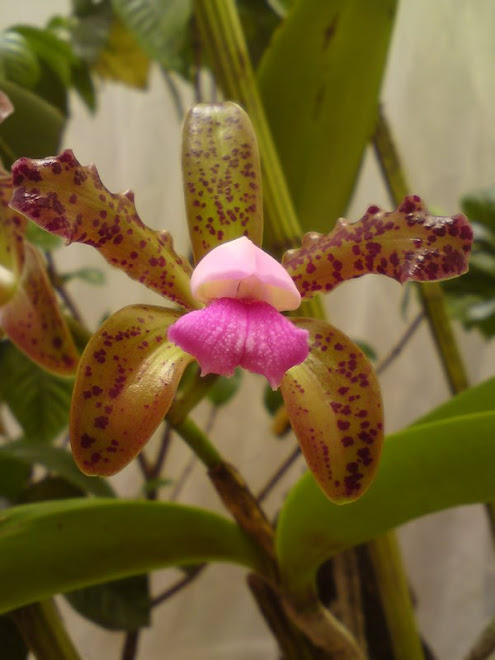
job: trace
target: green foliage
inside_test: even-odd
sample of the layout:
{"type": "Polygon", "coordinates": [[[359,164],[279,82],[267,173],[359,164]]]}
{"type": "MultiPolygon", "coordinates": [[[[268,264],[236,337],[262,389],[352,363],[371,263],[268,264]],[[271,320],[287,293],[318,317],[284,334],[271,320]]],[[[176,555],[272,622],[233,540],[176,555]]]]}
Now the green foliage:
{"type": "Polygon", "coordinates": [[[27,486],[31,470],[30,464],[16,458],[1,453],[2,445],[0,445],[0,498],[4,498],[11,502],[15,502],[21,493],[27,486]]]}
{"type": "Polygon", "coordinates": [[[38,95],[13,82],[0,78],[0,88],[9,96],[16,110],[0,126],[0,155],[6,167],[10,166],[20,155],[36,158],[44,157],[58,152],[61,137],[65,124],[64,114],[55,106],[46,101],[38,95]]]}
{"type": "Polygon", "coordinates": [[[462,199],[462,206],[463,210],[472,222],[474,233],[474,239],[469,272],[461,278],[456,278],[443,283],[447,296],[450,310],[454,316],[460,320],[467,329],[476,328],[487,338],[492,338],[495,334],[495,186],[466,196],[462,199]]]}
{"type": "Polygon", "coordinates": [[[64,449],[24,440],[16,440],[0,446],[0,476],[2,461],[8,460],[28,466],[41,465],[52,473],[59,475],[83,493],[90,493],[100,497],[112,497],[114,493],[108,482],[103,479],[97,479],[86,476],[77,468],[70,453],[64,449]]]}
{"type": "Polygon", "coordinates": [[[474,405],[479,391],[463,394],[431,414],[432,422],[419,424],[390,436],[386,440],[380,466],[375,482],[361,499],[349,506],[338,506],[326,499],[310,474],[304,475],[293,488],[281,511],[277,532],[277,552],[283,575],[290,588],[297,591],[312,582],[319,565],[328,558],[348,547],[362,543],[412,519],[439,510],[463,504],[488,501],[495,497],[495,485],[492,474],[495,457],[495,413],[492,408],[495,394],[495,378],[479,388],[485,407],[483,413],[481,407],[474,405]]]}
{"type": "Polygon", "coordinates": [[[149,583],[147,575],[141,575],[92,586],[65,594],[66,598],[74,609],[78,611],[82,616],[107,629],[130,631],[149,625],[150,621],[151,602],[149,592],[149,583]]]}
{"type": "Polygon", "coordinates": [[[21,426],[29,442],[38,443],[46,443],[51,441],[67,426],[73,381],[55,376],[43,370],[31,361],[9,342],[3,342],[0,346],[0,371],[1,375],[0,390],[4,400],[21,426]]]}
{"type": "Polygon", "coordinates": [[[157,568],[214,561],[233,562],[263,572],[264,564],[257,547],[234,523],[213,513],[198,508],[159,502],[82,498],[26,505],[3,510],[0,528],[0,612],[4,612],[27,603],[41,600],[55,593],[70,591],[91,585],[141,574],[157,568]]]}
{"type": "Polygon", "coordinates": [[[223,377],[219,377],[208,392],[207,396],[210,402],[216,407],[222,406],[228,403],[236,394],[241,384],[243,372],[239,367],[235,371],[233,376],[229,378],[223,377]]]}
{"type": "Polygon", "coordinates": [[[43,250],[51,251],[59,248],[63,245],[63,241],[58,237],[42,229],[32,222],[28,222],[26,230],[26,237],[30,242],[43,250]]]}
{"type": "Polygon", "coordinates": [[[86,267],[71,272],[65,273],[61,276],[62,282],[68,282],[74,279],[78,279],[95,286],[100,286],[106,283],[106,276],[102,271],[96,268],[86,267]]]}
{"type": "Polygon", "coordinates": [[[355,184],[364,150],[374,130],[380,86],[383,75],[396,6],[395,0],[375,0],[364,3],[359,0],[298,0],[291,8],[264,55],[258,71],[258,80],[265,109],[297,212],[304,230],[328,232],[337,218],[344,213],[355,184]]]}

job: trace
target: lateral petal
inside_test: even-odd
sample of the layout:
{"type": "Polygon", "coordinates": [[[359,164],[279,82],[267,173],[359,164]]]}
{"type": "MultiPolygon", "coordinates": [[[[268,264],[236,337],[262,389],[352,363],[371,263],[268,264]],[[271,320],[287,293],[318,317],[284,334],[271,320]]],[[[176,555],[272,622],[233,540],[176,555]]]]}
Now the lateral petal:
{"type": "Polygon", "coordinates": [[[57,156],[38,160],[20,158],[12,167],[15,189],[11,204],[12,208],[28,217],[44,229],[64,238],[67,243],[80,242],[95,247],[110,264],[124,271],[129,276],[185,308],[198,307],[191,295],[189,283],[191,268],[187,260],[175,252],[172,239],[168,232],[157,232],[144,225],[137,214],[132,191],[116,194],[109,192],[102,183],[94,165],[82,167],[70,149],[57,156]]]}
{"type": "Polygon", "coordinates": [[[58,375],[67,376],[73,375],[76,371],[79,355],[69,330],[60,310],[56,297],[46,272],[43,260],[39,252],[28,243],[24,241],[23,266],[16,292],[10,300],[0,308],[0,325],[12,342],[31,359],[45,369],[58,375]]]}
{"type": "Polygon", "coordinates": [[[27,221],[24,217],[14,212],[9,206],[13,188],[11,175],[0,167],[0,305],[4,304],[10,298],[14,295],[24,261],[24,237],[27,221]]]}
{"type": "Polygon", "coordinates": [[[223,242],[247,235],[256,245],[261,246],[263,227],[263,208],[261,192],[261,172],[257,141],[250,119],[241,107],[231,102],[214,104],[198,104],[186,116],[183,134],[182,163],[185,199],[190,236],[196,264],[211,249],[223,242]]]}
{"type": "Polygon", "coordinates": [[[214,301],[204,309],[188,313],[181,317],[169,330],[168,336],[170,340],[195,357],[202,369],[202,375],[213,373],[226,376],[232,376],[236,367],[241,366],[254,373],[264,375],[274,389],[279,386],[285,372],[293,366],[305,360],[308,353],[307,332],[295,327],[293,323],[268,304],[260,301],[251,302],[230,298],[222,298],[214,301]]]}
{"type": "Polygon", "coordinates": [[[369,486],[377,469],[383,440],[383,414],[379,384],[369,361],[358,347],[344,334],[326,322],[301,318],[293,320],[296,325],[309,331],[310,354],[303,364],[294,367],[283,377],[281,389],[290,421],[308,465],[314,477],[329,499],[337,503],[351,502],[361,496],[369,486]]]}
{"type": "Polygon", "coordinates": [[[304,236],[301,248],[289,251],[285,254],[282,262],[294,281],[303,298],[310,298],[316,293],[330,291],[343,281],[371,273],[387,275],[401,283],[409,280],[428,281],[448,279],[462,274],[468,270],[468,262],[473,234],[467,218],[462,214],[444,217],[430,215],[425,205],[418,196],[408,196],[395,211],[385,212],[374,206],[369,207],[365,215],[358,222],[352,223],[340,218],[333,231],[326,235],[311,233],[304,236]]]}
{"type": "Polygon", "coordinates": [[[180,312],[153,306],[134,305],[126,307],[111,316],[91,339],[83,354],[77,376],[73,395],[70,426],[71,445],[75,461],[83,472],[90,475],[110,476],[124,468],[141,450],[170,408],[183,372],[193,358],[167,340],[167,328],[180,317],[180,312]]]}

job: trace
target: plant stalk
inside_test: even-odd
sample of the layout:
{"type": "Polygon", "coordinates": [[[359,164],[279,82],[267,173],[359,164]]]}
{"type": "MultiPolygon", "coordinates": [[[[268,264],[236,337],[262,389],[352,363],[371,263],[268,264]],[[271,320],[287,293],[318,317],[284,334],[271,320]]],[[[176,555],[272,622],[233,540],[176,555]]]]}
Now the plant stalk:
{"type": "Polygon", "coordinates": [[[9,615],[15,623],[25,641],[37,660],[82,660],[75,648],[63,624],[53,599],[21,607],[9,613],[9,615]]]}

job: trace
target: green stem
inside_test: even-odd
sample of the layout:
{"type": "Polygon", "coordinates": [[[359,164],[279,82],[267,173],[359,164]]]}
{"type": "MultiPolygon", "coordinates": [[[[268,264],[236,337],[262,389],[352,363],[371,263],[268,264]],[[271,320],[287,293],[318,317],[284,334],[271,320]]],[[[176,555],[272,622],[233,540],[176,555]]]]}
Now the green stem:
{"type": "Polygon", "coordinates": [[[395,534],[389,533],[373,540],[365,546],[375,572],[380,576],[376,583],[387,624],[395,657],[405,660],[424,660],[424,655],[410,597],[408,584],[406,579],[399,547],[395,534]]]}
{"type": "Polygon", "coordinates": [[[208,470],[213,469],[224,463],[223,458],[210,441],[206,435],[191,418],[187,418],[177,423],[172,422],[171,418],[168,418],[174,429],[186,443],[205,466],[208,470]]]}
{"type": "Polygon", "coordinates": [[[66,631],[53,600],[48,600],[23,607],[9,613],[27,644],[37,660],[81,660],[66,631]]]}

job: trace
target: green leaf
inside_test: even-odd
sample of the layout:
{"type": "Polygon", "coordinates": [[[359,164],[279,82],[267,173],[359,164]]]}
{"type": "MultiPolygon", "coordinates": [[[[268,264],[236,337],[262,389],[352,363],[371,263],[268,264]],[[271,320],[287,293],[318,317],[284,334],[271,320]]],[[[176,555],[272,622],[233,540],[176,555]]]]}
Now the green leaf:
{"type": "Polygon", "coordinates": [[[69,87],[71,80],[71,66],[77,63],[77,59],[69,45],[60,39],[48,30],[26,25],[12,27],[14,33],[21,36],[27,43],[32,53],[55,73],[65,87],[69,87]]]}
{"type": "Polygon", "coordinates": [[[21,155],[28,155],[35,158],[57,153],[63,130],[65,126],[65,117],[58,109],[39,96],[14,83],[0,77],[0,87],[10,98],[15,108],[14,113],[7,118],[0,126],[0,155],[6,167],[10,167],[13,161],[21,155]]]}
{"type": "Polygon", "coordinates": [[[30,465],[13,457],[2,455],[1,450],[4,447],[0,445],[0,498],[4,498],[12,502],[16,501],[20,494],[27,485],[31,470],[30,465]]]}
{"type": "Polygon", "coordinates": [[[5,78],[24,87],[31,88],[35,86],[41,74],[41,70],[40,65],[36,56],[32,51],[27,40],[20,34],[11,29],[0,32],[0,75],[5,78]]]}
{"type": "Polygon", "coordinates": [[[42,229],[32,222],[28,222],[25,236],[31,243],[44,250],[54,250],[63,246],[63,241],[58,236],[51,234],[45,230],[42,229]]]}
{"type": "Polygon", "coordinates": [[[495,399],[495,377],[493,377],[475,386],[470,388],[455,396],[448,399],[447,401],[416,420],[415,419],[414,425],[424,424],[444,420],[449,418],[485,412],[493,410],[495,399]]]}
{"type": "Polygon", "coordinates": [[[353,190],[365,148],[374,130],[379,94],[396,8],[396,0],[374,0],[367,2],[356,0],[299,0],[294,3],[266,51],[258,71],[258,79],[263,102],[274,138],[302,226],[306,230],[328,232],[335,220],[343,214],[353,190]]]}
{"type": "Polygon", "coordinates": [[[107,629],[116,630],[132,631],[150,625],[150,614],[151,608],[148,579],[147,575],[138,575],[119,580],[92,586],[65,594],[66,598],[74,609],[87,619],[107,629]]]}
{"type": "Polygon", "coordinates": [[[235,524],[216,514],[200,509],[170,503],[106,499],[100,500],[75,499],[15,507],[1,512],[0,529],[0,613],[28,603],[44,599],[54,594],[143,573],[163,567],[214,561],[236,563],[264,573],[265,567],[257,547],[235,524]]]}
{"type": "Polygon", "coordinates": [[[23,429],[28,440],[37,443],[46,443],[51,441],[67,426],[73,385],[72,380],[57,377],[43,370],[18,350],[11,343],[5,342],[0,345],[0,371],[1,375],[0,386],[3,397],[17,420],[23,429]]]}
{"type": "Polygon", "coordinates": [[[61,277],[64,282],[68,282],[73,279],[79,279],[84,281],[89,284],[93,285],[98,286],[105,284],[106,280],[106,276],[101,270],[94,268],[86,267],[88,268],[82,268],[68,273],[64,273],[61,277]]]}
{"type": "Polygon", "coordinates": [[[347,506],[337,506],[327,500],[310,474],[304,475],[291,491],[280,514],[277,532],[276,546],[282,574],[288,588],[295,593],[301,593],[312,583],[319,564],[346,548],[362,543],[410,520],[436,511],[460,505],[489,501],[495,498],[495,481],[492,476],[495,459],[495,412],[483,412],[416,426],[387,437],[377,477],[369,490],[359,501],[347,506]]]}
{"type": "Polygon", "coordinates": [[[127,27],[134,35],[136,39],[148,56],[156,61],[166,69],[176,69],[181,70],[183,65],[181,54],[188,36],[187,29],[192,13],[192,5],[190,0],[113,0],[112,4],[115,11],[127,27]]]}
{"type": "Polygon", "coordinates": [[[29,465],[41,465],[51,472],[59,475],[74,486],[85,492],[101,497],[114,497],[114,491],[106,480],[91,478],[83,474],[76,466],[70,453],[64,449],[23,440],[17,440],[0,446],[0,460],[13,460],[29,465]]]}
{"type": "Polygon", "coordinates": [[[463,277],[456,281],[448,282],[444,286],[450,311],[454,317],[460,320],[467,329],[476,328],[487,338],[495,337],[495,189],[493,187],[465,196],[462,201],[463,210],[471,217],[474,233],[474,240],[469,272],[463,277]]]}
{"type": "Polygon", "coordinates": [[[207,396],[210,401],[214,406],[219,407],[224,405],[230,401],[236,394],[241,384],[243,372],[239,367],[235,371],[233,376],[229,378],[223,377],[219,377],[214,384],[209,390],[207,396]]]}
{"type": "Polygon", "coordinates": [[[61,477],[55,476],[47,476],[40,480],[32,483],[20,494],[15,504],[26,504],[34,502],[38,502],[52,500],[60,500],[77,497],[82,497],[86,494],[81,489],[75,486],[68,481],[61,477]]]}
{"type": "Polygon", "coordinates": [[[283,404],[283,399],[281,394],[280,389],[273,390],[267,383],[264,390],[263,399],[264,406],[268,413],[273,416],[279,409],[283,404]]]}

